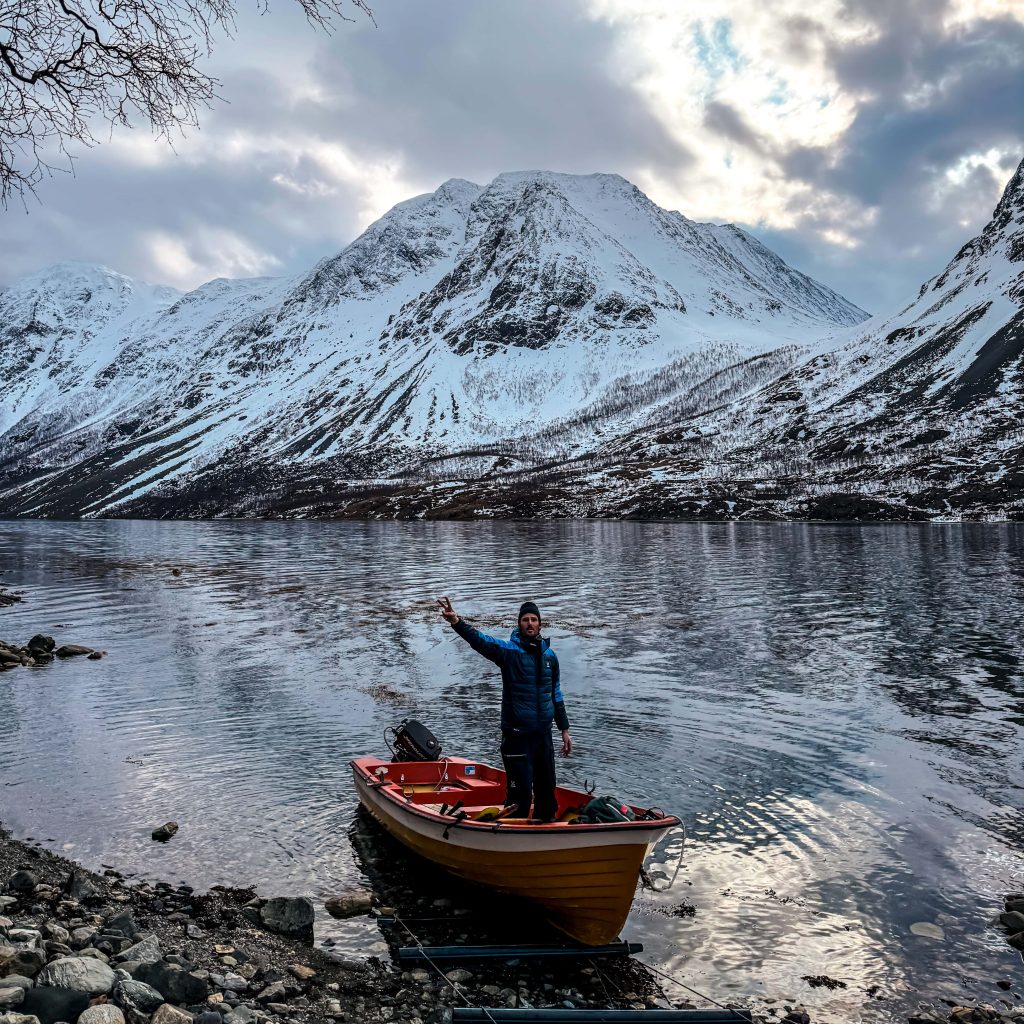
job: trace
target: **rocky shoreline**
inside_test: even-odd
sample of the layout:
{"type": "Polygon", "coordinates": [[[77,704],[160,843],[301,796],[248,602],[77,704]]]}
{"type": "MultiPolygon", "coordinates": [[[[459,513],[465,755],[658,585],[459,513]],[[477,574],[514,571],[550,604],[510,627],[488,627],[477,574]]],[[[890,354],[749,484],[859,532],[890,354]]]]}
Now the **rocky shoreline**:
{"type": "MultiPolygon", "coordinates": [[[[52,852],[18,841],[0,828],[0,1024],[228,1024],[388,1022],[439,1024],[450,1020],[454,1005],[512,1006],[645,1007],[665,1004],[650,973],[639,962],[624,962],[608,973],[587,965],[557,964],[557,972],[527,968],[515,961],[449,969],[443,976],[426,965],[409,970],[374,958],[361,961],[312,946],[313,903],[304,897],[260,900],[253,889],[215,887],[203,895],[186,886],[129,883],[111,868],[98,875],[52,852]]],[[[369,912],[383,917],[389,908],[374,907],[369,912]]]]}
{"type": "MultiPolygon", "coordinates": [[[[216,887],[201,895],[187,886],[128,882],[112,867],[99,875],[47,850],[14,839],[0,827],[0,1024],[345,1024],[364,1021],[370,1024],[448,1024],[453,1005],[592,1008],[692,1007],[692,1003],[668,1000],[656,977],[639,961],[559,961],[553,968],[511,960],[439,971],[427,964],[411,969],[375,958],[353,959],[311,945],[315,906],[305,897],[260,899],[253,889],[216,887]]],[[[909,1024],[1024,1024],[1024,1007],[1005,999],[1001,1008],[986,1004],[920,1009],[909,1024]]],[[[763,1006],[753,1008],[755,1019],[805,1024],[810,1019],[802,1006],[763,1006]]],[[[364,898],[336,901],[331,913],[369,912],[387,920],[391,908],[374,906],[364,898]]],[[[397,935],[395,944],[416,944],[406,936],[397,935]]]]}

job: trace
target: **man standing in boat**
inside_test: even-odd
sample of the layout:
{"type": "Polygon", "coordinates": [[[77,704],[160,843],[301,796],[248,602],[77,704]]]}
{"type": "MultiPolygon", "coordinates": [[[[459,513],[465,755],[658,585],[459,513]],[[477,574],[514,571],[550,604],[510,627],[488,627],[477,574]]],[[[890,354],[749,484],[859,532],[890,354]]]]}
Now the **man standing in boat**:
{"type": "Polygon", "coordinates": [[[542,621],[537,604],[529,601],[521,605],[517,625],[507,642],[483,633],[458,616],[448,596],[437,600],[443,617],[470,646],[500,667],[503,681],[501,720],[502,737],[501,752],[507,779],[506,806],[511,814],[524,817],[529,814],[532,794],[533,816],[543,821],[553,821],[558,811],[555,793],[555,770],[551,728],[552,720],[556,723],[562,738],[561,754],[566,757],[573,751],[568,719],[560,686],[559,662],[547,639],[541,636],[542,621]]]}

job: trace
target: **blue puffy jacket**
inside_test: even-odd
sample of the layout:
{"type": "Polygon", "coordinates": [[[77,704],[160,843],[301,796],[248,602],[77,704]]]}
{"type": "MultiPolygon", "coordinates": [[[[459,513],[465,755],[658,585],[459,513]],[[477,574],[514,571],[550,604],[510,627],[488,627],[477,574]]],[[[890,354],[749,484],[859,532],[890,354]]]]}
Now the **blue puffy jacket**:
{"type": "Polygon", "coordinates": [[[549,730],[553,719],[561,730],[569,729],[569,724],[559,683],[560,672],[558,660],[546,637],[532,642],[521,636],[518,628],[514,629],[509,640],[504,641],[485,634],[460,618],[452,628],[477,651],[500,667],[503,682],[501,730],[522,733],[537,733],[549,730]]]}

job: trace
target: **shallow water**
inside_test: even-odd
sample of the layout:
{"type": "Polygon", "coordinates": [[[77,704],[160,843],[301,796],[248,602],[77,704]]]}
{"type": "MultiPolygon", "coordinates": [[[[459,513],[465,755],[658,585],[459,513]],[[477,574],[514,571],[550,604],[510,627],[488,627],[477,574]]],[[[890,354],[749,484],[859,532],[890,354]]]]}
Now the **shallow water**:
{"type": "MultiPolygon", "coordinates": [[[[382,730],[409,715],[427,720],[449,751],[495,761],[500,690],[494,668],[464,645],[430,609],[435,594],[450,594],[459,612],[489,631],[505,634],[521,599],[537,599],[563,667],[563,684],[577,749],[562,777],[597,780],[599,791],[667,807],[685,819],[690,838],[676,885],[666,894],[641,893],[623,935],[646,944],[645,959],[720,1001],[759,996],[804,1004],[844,1019],[895,1020],[924,997],[1000,999],[996,980],[1020,974],[1020,958],[990,925],[1002,891],[1024,887],[1024,669],[1020,666],[1024,531],[1020,526],[907,526],[570,524],[102,523],[0,522],[0,584],[25,592],[25,603],[0,610],[0,638],[22,642],[39,631],[108,651],[102,662],[75,660],[0,673],[0,822],[82,861],[194,885],[259,883],[261,893],[326,895],[362,880],[414,915],[416,886],[435,885],[357,814],[347,761],[383,749],[382,730]],[[149,831],[169,818],[182,824],[172,843],[154,845],[149,831]],[[801,977],[823,974],[845,981],[845,990],[811,989],[801,977]],[[910,931],[923,922],[941,928],[942,939],[910,931]]],[[[383,934],[370,919],[344,925],[324,919],[318,937],[361,952],[384,952],[383,934]]],[[[450,884],[437,894],[453,902],[436,916],[479,909],[474,896],[450,884]]],[[[473,914],[464,915],[456,934],[473,934],[473,914]]]]}

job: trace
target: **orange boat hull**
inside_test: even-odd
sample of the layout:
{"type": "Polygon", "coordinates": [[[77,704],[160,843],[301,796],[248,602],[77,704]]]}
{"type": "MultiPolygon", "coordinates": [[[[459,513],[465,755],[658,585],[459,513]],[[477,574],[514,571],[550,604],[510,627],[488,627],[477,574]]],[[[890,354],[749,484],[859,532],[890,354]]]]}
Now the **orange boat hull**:
{"type": "MultiPolygon", "coordinates": [[[[617,938],[630,910],[641,866],[652,843],[679,825],[678,818],[666,816],[652,822],[625,822],[602,826],[585,826],[560,823],[537,825],[474,822],[471,818],[456,822],[424,804],[423,796],[438,801],[447,790],[423,793],[422,786],[384,784],[373,773],[388,763],[365,758],[352,763],[361,802],[383,827],[410,849],[461,878],[509,895],[524,897],[540,907],[550,923],[583,945],[603,945],[617,938]]],[[[491,767],[452,758],[445,763],[452,777],[469,765],[474,789],[487,782],[503,785],[503,773],[491,767]]],[[[458,792],[466,808],[493,803],[494,791],[482,791],[474,804],[472,792],[458,792]]],[[[402,776],[412,779],[416,771],[439,773],[438,763],[402,764],[402,776]]],[[[559,789],[560,804],[569,799],[586,802],[587,795],[559,789]]]]}

